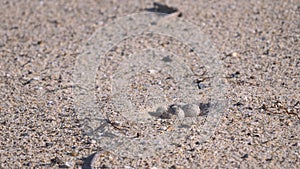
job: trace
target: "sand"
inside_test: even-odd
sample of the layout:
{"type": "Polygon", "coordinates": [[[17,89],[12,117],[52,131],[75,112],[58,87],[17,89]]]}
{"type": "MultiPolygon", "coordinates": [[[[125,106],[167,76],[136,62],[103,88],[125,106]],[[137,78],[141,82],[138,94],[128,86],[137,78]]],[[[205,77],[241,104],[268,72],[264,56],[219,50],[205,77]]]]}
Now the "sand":
{"type": "MultiPolygon", "coordinates": [[[[184,94],[185,88],[182,89],[171,81],[163,81],[159,84],[166,87],[166,96],[172,99],[161,98],[148,102],[142,101],[146,95],[135,90],[130,92],[134,107],[146,115],[155,110],[160,102],[165,106],[173,104],[175,95],[182,102],[194,102],[208,106],[213,100],[207,94],[214,90],[215,79],[221,79],[224,90],[221,95],[226,102],[222,110],[217,111],[222,113],[212,135],[205,142],[201,141],[203,134],[200,130],[206,127],[204,123],[210,112],[195,119],[161,119],[153,117],[142,118],[128,113],[124,117],[111,111],[117,109],[127,112],[128,108],[117,105],[122,101],[123,96],[111,95],[111,91],[122,91],[118,86],[123,76],[123,69],[115,79],[102,78],[112,75],[118,74],[117,65],[126,69],[126,57],[137,57],[148,52],[142,51],[147,48],[154,48],[158,51],[174,52],[164,59],[166,64],[173,59],[190,66],[202,73],[196,77],[204,77],[201,64],[207,66],[203,60],[184,46],[184,42],[180,42],[168,37],[148,34],[138,37],[126,39],[107,52],[97,68],[94,93],[99,104],[99,112],[105,112],[106,124],[105,130],[114,134],[111,138],[98,139],[86,132],[86,122],[77,107],[78,95],[74,75],[79,57],[86,51],[87,41],[96,34],[99,29],[104,28],[118,19],[131,14],[158,10],[152,1],[139,1],[119,2],[106,0],[102,1],[69,2],[43,1],[18,2],[6,1],[0,2],[0,99],[0,145],[0,168],[156,168],[300,168],[299,142],[300,120],[300,44],[299,39],[300,1],[235,1],[231,0],[210,2],[198,1],[156,1],[172,7],[167,20],[180,19],[197,25],[206,39],[210,40],[218,54],[213,56],[221,63],[216,75],[213,69],[207,69],[208,76],[214,76],[206,80],[196,79],[195,91],[202,92],[201,99],[190,99],[184,94]],[[162,141],[160,149],[153,145],[153,138],[162,141]],[[125,146],[112,144],[117,140],[122,140],[125,146]],[[170,88],[179,91],[183,95],[171,93],[170,88]],[[200,67],[192,64],[193,57],[199,63],[200,67]],[[133,145],[144,141],[147,146],[133,145]],[[179,128],[180,124],[186,124],[190,127],[179,128]],[[141,121],[146,124],[137,123],[141,121]]],[[[157,77],[153,66],[142,78],[137,75],[132,83],[137,85],[147,84],[167,76],[168,72],[161,72],[157,77]]],[[[160,88],[150,87],[145,92],[152,97],[159,93],[160,88]]],[[[185,68],[174,68],[184,72],[185,68]]],[[[158,52],[157,56],[164,57],[158,52]]],[[[131,79],[124,76],[126,81],[131,79]]]]}

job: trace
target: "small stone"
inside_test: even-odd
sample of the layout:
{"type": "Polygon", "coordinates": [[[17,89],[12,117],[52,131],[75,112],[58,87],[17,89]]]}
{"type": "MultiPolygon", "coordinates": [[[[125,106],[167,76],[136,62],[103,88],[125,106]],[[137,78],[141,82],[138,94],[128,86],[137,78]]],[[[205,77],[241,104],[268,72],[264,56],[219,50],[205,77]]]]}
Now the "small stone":
{"type": "Polygon", "coordinates": [[[175,165],[173,165],[169,168],[172,169],[184,169],[186,167],[175,165]]]}
{"type": "Polygon", "coordinates": [[[249,157],[249,155],[247,154],[245,154],[240,158],[245,159],[249,157]]]}
{"type": "Polygon", "coordinates": [[[238,53],[237,52],[233,52],[231,55],[234,57],[237,57],[238,55],[238,53]]]}
{"type": "Polygon", "coordinates": [[[184,110],[185,116],[186,117],[196,117],[200,115],[201,111],[198,105],[194,104],[187,104],[183,106],[182,107],[183,112],[184,110]]]}
{"type": "Polygon", "coordinates": [[[73,167],[75,165],[71,162],[69,161],[64,164],[69,168],[73,167]]]}
{"type": "Polygon", "coordinates": [[[198,89],[203,89],[207,87],[203,84],[201,83],[200,83],[198,83],[198,89]]]}
{"type": "Polygon", "coordinates": [[[91,144],[96,144],[97,143],[96,140],[92,139],[91,142],[91,144]]]}
{"type": "Polygon", "coordinates": [[[51,162],[51,164],[63,164],[64,163],[63,160],[59,159],[61,158],[56,157],[50,160],[51,162]]]}
{"type": "Polygon", "coordinates": [[[156,74],[158,71],[154,69],[150,69],[149,68],[148,73],[152,74],[156,74]]]}
{"type": "Polygon", "coordinates": [[[71,151],[70,155],[74,157],[78,156],[78,152],[76,151],[71,151]]]}

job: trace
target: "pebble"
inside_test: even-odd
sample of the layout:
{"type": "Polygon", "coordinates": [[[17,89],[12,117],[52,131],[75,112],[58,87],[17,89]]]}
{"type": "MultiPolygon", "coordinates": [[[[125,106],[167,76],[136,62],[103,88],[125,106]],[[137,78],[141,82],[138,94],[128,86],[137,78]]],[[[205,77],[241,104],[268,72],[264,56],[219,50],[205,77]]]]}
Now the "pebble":
{"type": "Polygon", "coordinates": [[[201,83],[200,83],[198,83],[198,89],[203,89],[207,87],[203,84],[201,83]]]}
{"type": "Polygon", "coordinates": [[[200,115],[201,111],[198,105],[194,104],[187,104],[181,107],[181,108],[184,112],[185,113],[185,117],[195,117],[199,115],[200,115]]]}
{"type": "Polygon", "coordinates": [[[76,151],[71,151],[70,155],[74,157],[78,156],[78,152],[76,151]]]}
{"type": "Polygon", "coordinates": [[[92,139],[91,142],[91,144],[96,144],[98,142],[96,140],[92,139]]]}
{"type": "Polygon", "coordinates": [[[156,74],[158,71],[153,69],[149,69],[148,72],[148,73],[152,74],[156,74]]]}
{"type": "Polygon", "coordinates": [[[238,55],[238,53],[237,52],[233,52],[231,55],[234,57],[237,57],[238,55]]]}
{"type": "Polygon", "coordinates": [[[67,161],[66,163],[65,161],[65,166],[69,168],[72,168],[74,166],[73,162],[67,161]]]}

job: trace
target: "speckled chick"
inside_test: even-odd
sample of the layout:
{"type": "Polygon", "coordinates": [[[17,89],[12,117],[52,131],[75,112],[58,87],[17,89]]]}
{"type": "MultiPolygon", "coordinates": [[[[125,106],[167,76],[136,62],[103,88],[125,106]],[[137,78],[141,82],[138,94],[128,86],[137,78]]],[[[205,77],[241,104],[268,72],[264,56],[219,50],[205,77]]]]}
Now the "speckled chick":
{"type": "Polygon", "coordinates": [[[198,105],[194,104],[187,104],[183,106],[180,108],[184,111],[185,117],[196,117],[200,115],[201,113],[201,111],[198,105]]]}
{"type": "Polygon", "coordinates": [[[180,106],[176,105],[172,105],[171,107],[170,105],[170,110],[172,114],[176,115],[178,119],[183,119],[185,116],[185,114],[183,110],[182,110],[180,106]]]}

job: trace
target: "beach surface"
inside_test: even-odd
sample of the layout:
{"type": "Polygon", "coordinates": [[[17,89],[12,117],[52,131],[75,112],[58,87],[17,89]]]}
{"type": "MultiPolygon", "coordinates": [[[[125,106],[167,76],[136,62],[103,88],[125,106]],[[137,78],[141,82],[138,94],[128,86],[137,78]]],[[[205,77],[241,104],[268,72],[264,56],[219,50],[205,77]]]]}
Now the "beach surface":
{"type": "Polygon", "coordinates": [[[119,1],[36,1],[0,1],[0,168],[175,168],[300,168],[300,1],[258,1],[254,0],[246,1],[229,0],[208,2],[199,0],[179,1],[119,1]],[[199,43],[206,42],[199,48],[201,53],[192,49],[183,41],[157,34],[145,34],[125,39],[118,43],[112,44],[109,50],[95,62],[97,66],[94,72],[93,91],[98,109],[90,114],[78,109],[78,99],[81,104],[90,101],[75,92],[78,88],[74,74],[79,73],[77,67],[87,50],[87,43],[103,28],[112,33],[119,33],[109,25],[118,19],[144,12],[166,12],[163,21],[181,20],[194,24],[200,31],[198,36],[204,37],[199,43]],[[87,132],[87,127],[99,127],[102,119],[105,123],[103,128],[105,138],[87,132]],[[209,138],[203,141],[205,131],[213,131],[209,138]],[[216,119],[209,119],[213,113],[217,113],[216,119]],[[208,122],[216,124],[210,130],[208,122]],[[183,112],[172,110],[179,107],[183,112]]]}

